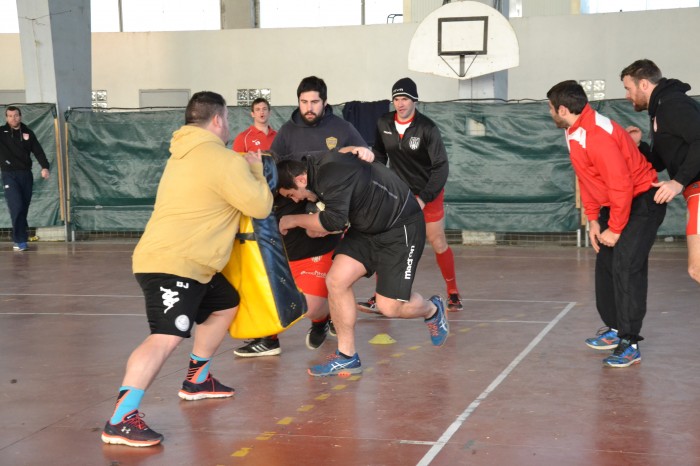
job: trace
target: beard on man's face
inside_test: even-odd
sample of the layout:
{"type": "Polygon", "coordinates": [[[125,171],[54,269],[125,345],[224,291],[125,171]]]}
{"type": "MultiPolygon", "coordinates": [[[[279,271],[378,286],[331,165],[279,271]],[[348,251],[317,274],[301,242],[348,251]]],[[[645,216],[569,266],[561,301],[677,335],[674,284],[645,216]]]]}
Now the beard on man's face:
{"type": "Polygon", "coordinates": [[[639,112],[643,111],[648,110],[648,102],[632,101],[633,107],[636,112],[639,112]]]}
{"type": "Polygon", "coordinates": [[[311,126],[316,126],[322,117],[323,115],[323,111],[319,114],[317,114],[311,111],[309,111],[303,115],[302,116],[302,120],[306,125],[311,126]]]}

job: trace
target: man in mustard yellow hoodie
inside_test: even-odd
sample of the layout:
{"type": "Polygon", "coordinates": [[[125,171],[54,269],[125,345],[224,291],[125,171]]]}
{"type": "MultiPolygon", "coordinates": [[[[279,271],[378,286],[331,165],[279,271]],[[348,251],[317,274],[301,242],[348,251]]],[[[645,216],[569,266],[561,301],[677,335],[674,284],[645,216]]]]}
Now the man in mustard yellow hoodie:
{"type": "Polygon", "coordinates": [[[193,95],[186,109],[186,125],[173,133],[170,149],[171,154],[159,183],[154,211],[133,254],[133,271],[146,299],[146,311],[151,333],[131,354],[112,417],[107,422],[101,437],[103,442],[138,447],[158,445],[164,437],[147,426],[138,410],[142,397],[168,357],[184,338],[189,338],[194,323],[198,323],[187,375],[178,396],[185,400],[232,397],[235,390],[224,385],[210,375],[210,360],[226,334],[239,305],[239,294],[220,272],[228,262],[241,214],[257,218],[266,218],[271,212],[273,197],[263,173],[260,153],[233,158],[225,145],[230,137],[226,102],[220,94],[204,91],[193,95]]]}

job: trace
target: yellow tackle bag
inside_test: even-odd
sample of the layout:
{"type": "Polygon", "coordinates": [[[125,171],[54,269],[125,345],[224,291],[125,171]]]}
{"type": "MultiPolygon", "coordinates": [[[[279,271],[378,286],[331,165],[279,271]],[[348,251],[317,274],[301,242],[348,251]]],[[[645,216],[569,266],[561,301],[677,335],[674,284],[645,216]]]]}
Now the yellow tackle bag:
{"type": "MultiPolygon", "coordinates": [[[[307,312],[307,305],[304,296],[296,286],[274,214],[270,214],[266,219],[253,219],[242,215],[229,262],[221,272],[237,290],[241,299],[238,311],[229,329],[231,337],[239,339],[258,338],[278,334],[289,328],[307,312]]],[[[264,154],[263,159],[264,173],[271,188],[275,189],[277,182],[277,172],[273,158],[264,154]]]]}

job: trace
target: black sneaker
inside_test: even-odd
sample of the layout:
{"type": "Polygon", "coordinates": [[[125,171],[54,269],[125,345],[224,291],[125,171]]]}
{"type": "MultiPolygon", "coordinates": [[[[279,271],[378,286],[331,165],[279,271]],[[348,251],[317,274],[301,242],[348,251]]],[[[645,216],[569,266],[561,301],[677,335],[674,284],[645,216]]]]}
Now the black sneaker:
{"type": "Polygon", "coordinates": [[[250,341],[245,345],[235,349],[234,354],[240,357],[251,357],[266,356],[279,355],[281,352],[280,344],[278,339],[268,338],[258,338],[250,341]]]}
{"type": "Polygon", "coordinates": [[[450,294],[449,297],[447,304],[447,310],[452,312],[459,311],[463,310],[463,306],[460,295],[456,293],[452,294],[450,294]]]}
{"type": "Polygon", "coordinates": [[[328,334],[333,337],[337,337],[336,329],[332,320],[329,320],[328,322],[329,326],[328,330],[328,334]]]}
{"type": "Polygon", "coordinates": [[[185,400],[191,401],[209,398],[220,398],[233,397],[235,390],[222,384],[216,379],[209,374],[206,380],[200,383],[194,383],[187,380],[183,381],[182,389],[178,393],[179,397],[185,400]]]}
{"type": "Polygon", "coordinates": [[[113,426],[108,420],[101,436],[103,442],[109,444],[120,444],[135,447],[145,447],[157,445],[165,438],[160,434],[150,429],[142,419],[144,415],[135,410],[125,416],[121,422],[113,426]]]}
{"type": "Polygon", "coordinates": [[[329,321],[327,320],[322,322],[312,322],[312,325],[307,334],[306,339],[306,345],[308,349],[314,350],[319,348],[325,341],[328,333],[329,325],[329,321]]]}
{"type": "Polygon", "coordinates": [[[357,302],[356,304],[359,311],[372,314],[382,314],[378,309],[376,302],[376,298],[374,294],[373,296],[363,302],[357,302]]]}

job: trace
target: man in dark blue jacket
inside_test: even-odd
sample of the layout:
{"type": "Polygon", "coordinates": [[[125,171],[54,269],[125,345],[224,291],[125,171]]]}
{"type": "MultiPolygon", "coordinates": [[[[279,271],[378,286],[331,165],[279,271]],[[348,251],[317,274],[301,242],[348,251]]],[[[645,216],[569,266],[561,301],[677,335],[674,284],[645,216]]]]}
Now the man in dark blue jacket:
{"type": "MultiPolygon", "coordinates": [[[[280,128],[270,148],[277,160],[300,160],[305,156],[318,156],[336,147],[357,146],[358,157],[371,162],[374,156],[356,129],[348,122],[333,114],[332,108],[327,102],[327,87],[323,79],[313,76],[302,79],[297,89],[299,107],[294,110],[289,121],[280,128]]],[[[302,228],[294,228],[284,238],[284,244],[297,285],[303,290],[308,306],[307,316],[313,323],[307,335],[306,344],[309,349],[317,349],[325,340],[328,333],[334,334],[332,323],[328,318],[327,293],[325,278],[332,260],[332,252],[340,239],[339,235],[310,236],[302,228]]],[[[254,339],[233,351],[237,357],[252,357],[277,355],[281,353],[280,342],[276,335],[254,339]]],[[[284,215],[306,213],[308,209],[315,209],[313,203],[295,203],[281,196],[276,196],[274,210],[278,218],[284,215]]]]}

